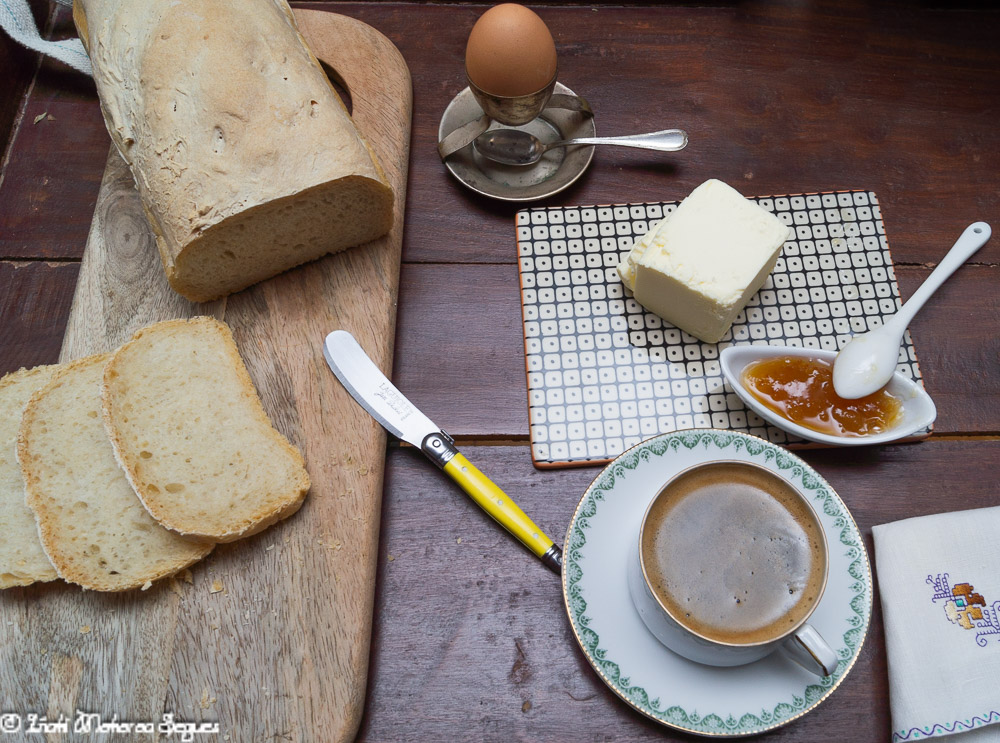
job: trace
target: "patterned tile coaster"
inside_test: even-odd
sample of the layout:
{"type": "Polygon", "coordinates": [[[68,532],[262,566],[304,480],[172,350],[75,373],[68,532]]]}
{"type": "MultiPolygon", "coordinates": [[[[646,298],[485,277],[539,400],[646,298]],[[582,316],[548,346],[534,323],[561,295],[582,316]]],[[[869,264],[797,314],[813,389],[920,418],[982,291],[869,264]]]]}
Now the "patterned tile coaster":
{"type": "MultiPolygon", "coordinates": [[[[719,350],[733,344],[785,345],[837,350],[854,334],[874,329],[901,304],[876,195],[868,190],[757,198],[753,200],[794,228],[794,237],[786,242],[772,274],[719,344],[706,344],[644,310],[623,286],[615,268],[637,239],[680,202],[584,207],[531,208],[517,212],[516,223],[522,300],[532,458],[538,467],[605,463],[636,443],[658,434],[686,428],[720,428],[747,432],[780,444],[809,445],[764,421],[746,407],[724,381],[719,361],[719,350]]],[[[898,369],[910,378],[921,379],[912,340],[907,332],[900,352],[898,369]]]]}

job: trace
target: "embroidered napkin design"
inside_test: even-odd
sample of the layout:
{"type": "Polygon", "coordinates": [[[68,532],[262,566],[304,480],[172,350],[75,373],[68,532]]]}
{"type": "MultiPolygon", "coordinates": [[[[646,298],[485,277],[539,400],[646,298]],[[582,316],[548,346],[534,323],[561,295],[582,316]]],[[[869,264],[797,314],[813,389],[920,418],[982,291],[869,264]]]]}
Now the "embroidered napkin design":
{"type": "Polygon", "coordinates": [[[875,561],[884,617],[894,743],[957,734],[956,742],[1000,741],[1000,506],[914,518],[873,527],[875,561]]]}

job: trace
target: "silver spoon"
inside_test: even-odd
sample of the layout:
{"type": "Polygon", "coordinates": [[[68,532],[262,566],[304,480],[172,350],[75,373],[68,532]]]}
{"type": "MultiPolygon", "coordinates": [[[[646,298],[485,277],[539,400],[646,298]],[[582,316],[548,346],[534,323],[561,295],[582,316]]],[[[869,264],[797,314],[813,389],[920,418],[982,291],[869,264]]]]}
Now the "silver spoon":
{"type": "Polygon", "coordinates": [[[686,131],[678,129],[671,129],[645,134],[610,137],[588,137],[565,140],[546,144],[527,131],[514,129],[500,128],[487,131],[477,137],[474,141],[475,149],[485,157],[496,162],[516,166],[526,166],[536,163],[548,149],[577,145],[590,145],[607,144],[659,151],[677,151],[687,146],[688,138],[686,131]]]}
{"type": "Polygon", "coordinates": [[[852,338],[838,354],[834,363],[833,383],[836,394],[846,399],[855,399],[867,396],[883,387],[894,374],[903,334],[917,312],[936,290],[967,260],[987,242],[991,234],[991,227],[986,222],[976,222],[967,227],[954,245],[926,280],[892,318],[876,329],[852,338]]]}

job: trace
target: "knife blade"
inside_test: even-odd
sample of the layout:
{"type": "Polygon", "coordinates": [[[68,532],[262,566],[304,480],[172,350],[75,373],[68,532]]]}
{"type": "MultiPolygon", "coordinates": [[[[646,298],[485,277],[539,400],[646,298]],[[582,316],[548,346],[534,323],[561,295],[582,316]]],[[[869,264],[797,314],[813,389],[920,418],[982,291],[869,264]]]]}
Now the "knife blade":
{"type": "Polygon", "coordinates": [[[385,376],[371,360],[349,332],[337,329],[326,337],[323,348],[325,358],[332,371],[350,394],[369,414],[393,435],[420,449],[426,456],[447,474],[486,512],[556,573],[561,573],[562,550],[494,483],[471,463],[455,446],[452,438],[411,403],[385,376]]]}

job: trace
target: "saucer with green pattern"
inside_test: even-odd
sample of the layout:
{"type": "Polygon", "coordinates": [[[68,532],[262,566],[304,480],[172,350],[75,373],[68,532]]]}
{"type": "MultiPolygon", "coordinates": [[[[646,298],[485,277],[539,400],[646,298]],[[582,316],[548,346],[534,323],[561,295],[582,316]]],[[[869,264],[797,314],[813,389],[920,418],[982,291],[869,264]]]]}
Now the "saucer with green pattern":
{"type": "Polygon", "coordinates": [[[610,689],[635,710],[671,728],[708,736],[731,737],[757,734],[792,722],[812,710],[834,692],[853,667],[861,651],[871,617],[872,583],[869,561],[859,529],[842,500],[819,474],[800,458],[775,444],[741,432],[711,429],[692,429],[656,436],[626,451],[605,467],[584,494],[574,514],[566,536],[562,577],[565,603],[573,632],[587,660],[610,689]],[[835,649],[840,660],[835,674],[822,678],[812,674],[778,652],[748,665],[723,668],[697,664],[669,651],[647,630],[631,600],[626,579],[628,562],[647,504],[672,475],[695,465],[716,460],[743,460],[769,468],[794,484],[810,499],[822,523],[829,545],[829,573],[826,591],[809,621],[835,649]]]}

